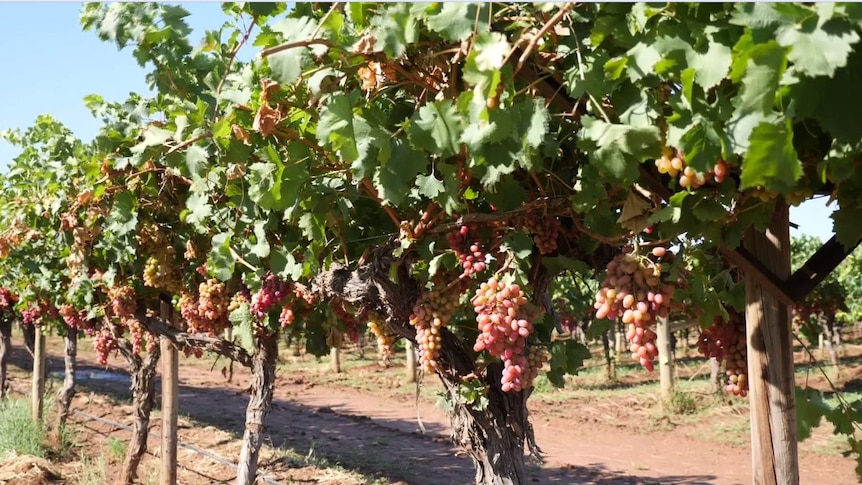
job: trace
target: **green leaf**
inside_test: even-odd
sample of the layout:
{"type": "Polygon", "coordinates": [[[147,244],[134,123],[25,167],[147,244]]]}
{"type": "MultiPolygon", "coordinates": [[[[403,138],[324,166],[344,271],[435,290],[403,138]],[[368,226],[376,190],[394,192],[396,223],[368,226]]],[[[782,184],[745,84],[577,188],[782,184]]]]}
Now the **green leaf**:
{"type": "Polygon", "coordinates": [[[706,120],[701,119],[694,127],[684,134],[681,139],[681,147],[685,155],[686,162],[694,169],[700,172],[706,173],[713,169],[716,163],[722,156],[722,144],[719,132],[706,120]]]}
{"type": "Polygon", "coordinates": [[[302,73],[302,64],[303,58],[309,50],[307,47],[297,47],[272,54],[267,57],[267,61],[271,71],[273,79],[282,84],[290,85],[294,83],[302,73]]]}
{"type": "Polygon", "coordinates": [[[545,102],[542,98],[537,98],[532,101],[531,106],[528,110],[528,120],[526,124],[526,128],[523,139],[526,145],[534,148],[538,148],[544,140],[545,136],[548,132],[550,117],[549,112],[545,106],[545,102]]]}
{"type": "Polygon", "coordinates": [[[756,45],[747,52],[748,60],[746,70],[741,82],[743,86],[735,112],[735,117],[741,117],[751,112],[766,113],[772,112],[775,101],[775,96],[787,62],[786,55],[786,49],[773,40],[767,43],[756,45]]]}
{"type": "Polygon", "coordinates": [[[725,219],[728,213],[727,209],[717,200],[713,198],[704,198],[697,202],[692,209],[693,215],[700,220],[709,222],[718,221],[725,219]]]}
{"type": "Polygon", "coordinates": [[[235,267],[235,259],[230,249],[230,243],[232,234],[228,232],[213,235],[211,242],[211,250],[207,259],[207,268],[210,274],[221,281],[227,281],[232,277],[235,267]]]}
{"type": "Polygon", "coordinates": [[[135,199],[131,193],[127,191],[123,191],[117,195],[111,210],[107,218],[107,230],[119,236],[128,234],[136,229],[138,219],[136,209],[135,199]]]}
{"type": "Polygon", "coordinates": [[[660,140],[660,131],[656,126],[642,127],[636,127],[628,125],[610,124],[603,121],[588,117],[582,117],[583,128],[579,134],[582,148],[588,151],[591,163],[595,164],[600,171],[620,181],[632,181],[638,178],[638,164],[646,160],[657,158],[661,156],[660,140]]]}
{"type": "Polygon", "coordinates": [[[639,42],[626,53],[632,62],[627,62],[628,70],[628,75],[632,82],[637,82],[654,72],[654,67],[657,62],[661,60],[661,55],[654,46],[641,42],[639,42]]]}
{"type": "Polygon", "coordinates": [[[357,148],[357,135],[354,124],[356,119],[353,110],[353,100],[350,95],[338,93],[332,96],[327,104],[321,111],[317,129],[318,140],[333,147],[345,161],[353,161],[359,158],[360,154],[357,148]]]}
{"type": "Polygon", "coordinates": [[[209,203],[209,198],[207,194],[197,193],[195,192],[190,195],[186,202],[186,208],[190,211],[186,217],[186,221],[192,224],[202,224],[212,213],[212,207],[209,203]]]}
{"type": "Polygon", "coordinates": [[[445,192],[445,187],[442,181],[438,180],[432,173],[428,175],[419,175],[416,179],[416,186],[418,189],[418,193],[422,196],[430,199],[434,199],[441,193],[445,192]]]}
{"type": "Polygon", "coordinates": [[[247,303],[243,303],[229,314],[229,319],[234,328],[234,335],[240,346],[250,352],[254,352],[254,343],[253,330],[254,320],[250,310],[250,305],[247,303]]]}
{"type": "Polygon", "coordinates": [[[549,270],[552,275],[556,275],[566,271],[571,271],[574,273],[585,274],[591,271],[589,267],[584,261],[563,256],[550,257],[546,256],[541,259],[543,265],[549,270]]]}
{"type": "Polygon", "coordinates": [[[266,223],[265,221],[255,221],[253,227],[253,231],[256,239],[256,243],[250,246],[251,252],[259,258],[266,258],[270,253],[270,245],[267,239],[267,235],[265,227],[266,223]]]}
{"type": "Polygon", "coordinates": [[[744,190],[751,187],[762,186],[775,191],[784,193],[794,188],[802,173],[802,166],[793,147],[793,134],[789,120],[783,124],[771,123],[762,123],[754,129],[749,140],[750,148],[742,164],[742,169],[740,189],[744,190]]]}
{"type": "Polygon", "coordinates": [[[419,148],[425,149],[446,159],[460,151],[460,139],[463,126],[463,122],[452,102],[448,100],[441,100],[427,103],[421,107],[417,113],[413,116],[409,131],[411,140],[419,148]]]}
{"type": "Polygon", "coordinates": [[[859,223],[859,207],[845,207],[841,206],[830,215],[833,220],[833,230],[837,237],[838,242],[842,244],[845,248],[852,248],[862,236],[862,224],[859,223]]]}
{"type": "Polygon", "coordinates": [[[193,177],[200,178],[204,178],[209,166],[207,150],[198,145],[192,145],[186,150],[185,157],[186,166],[189,172],[193,177]]]}
{"type": "Polygon", "coordinates": [[[817,390],[810,388],[802,388],[796,387],[796,404],[797,426],[797,441],[803,441],[810,437],[812,428],[818,427],[824,415],[831,411],[822,398],[821,394],[817,390]]]}
{"type": "Polygon", "coordinates": [[[374,177],[373,182],[379,193],[380,197],[385,204],[392,206],[396,206],[402,203],[416,179],[417,175],[426,171],[428,164],[425,154],[414,149],[403,139],[393,140],[392,154],[391,158],[379,168],[374,177]]]}
{"type": "Polygon", "coordinates": [[[387,56],[394,59],[399,57],[405,52],[407,45],[411,44],[417,40],[419,32],[416,23],[416,18],[410,13],[410,5],[405,3],[397,3],[388,6],[385,12],[372,17],[372,24],[375,28],[376,38],[387,56]]]}
{"type": "Polygon", "coordinates": [[[487,31],[488,4],[481,4],[481,13],[477,4],[473,3],[451,2],[445,2],[438,13],[428,16],[427,25],[430,30],[440,33],[445,39],[451,42],[456,42],[464,40],[470,37],[476,27],[478,32],[487,31]]]}
{"type": "Polygon", "coordinates": [[[264,162],[256,162],[249,166],[247,175],[249,182],[248,192],[250,199],[263,209],[267,210],[271,210],[276,203],[276,198],[280,191],[280,170],[277,164],[264,162]]]}
{"type": "Polygon", "coordinates": [[[286,277],[293,281],[299,280],[303,274],[303,265],[296,260],[291,251],[282,246],[277,248],[272,252],[272,256],[270,262],[270,270],[275,274],[282,277],[286,277]]]}
{"type": "Polygon", "coordinates": [[[820,76],[832,77],[837,69],[845,66],[849,55],[853,50],[853,45],[859,41],[859,36],[848,23],[835,21],[825,25],[816,25],[824,19],[811,18],[800,24],[794,23],[785,24],[778,28],[775,38],[779,44],[791,48],[787,58],[793,63],[793,69],[811,77],[820,76]]]}

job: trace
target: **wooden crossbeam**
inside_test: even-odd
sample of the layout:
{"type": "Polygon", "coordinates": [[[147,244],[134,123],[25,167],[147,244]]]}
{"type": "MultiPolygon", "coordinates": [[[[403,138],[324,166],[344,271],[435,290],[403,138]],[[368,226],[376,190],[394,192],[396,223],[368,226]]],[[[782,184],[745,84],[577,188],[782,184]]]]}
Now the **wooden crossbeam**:
{"type": "Polygon", "coordinates": [[[837,236],[834,235],[807,260],[805,264],[789,277],[784,285],[788,290],[789,296],[795,301],[801,301],[841,263],[856,249],[862,240],[858,240],[855,244],[849,247],[845,247],[837,241],[837,236]]]}

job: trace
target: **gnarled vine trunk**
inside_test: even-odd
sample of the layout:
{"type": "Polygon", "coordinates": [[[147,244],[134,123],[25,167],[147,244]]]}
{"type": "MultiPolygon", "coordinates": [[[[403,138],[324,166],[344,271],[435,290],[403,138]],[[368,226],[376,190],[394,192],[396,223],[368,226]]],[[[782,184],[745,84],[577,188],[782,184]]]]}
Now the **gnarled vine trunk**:
{"type": "Polygon", "coordinates": [[[271,409],[275,383],[275,374],[278,352],[278,334],[267,334],[257,337],[257,350],[253,358],[250,402],[247,407],[246,422],[241,452],[237,470],[237,485],[253,485],[256,478],[260,447],[263,441],[266,418],[271,409]]]}
{"type": "Polygon", "coordinates": [[[11,319],[4,317],[0,317],[0,399],[5,399],[7,392],[7,373],[8,357],[11,350],[11,330],[12,324],[11,319]]]}
{"type": "Polygon", "coordinates": [[[524,446],[526,441],[533,447],[531,426],[528,421],[527,400],[530,391],[514,392],[503,392],[501,388],[502,363],[494,362],[487,368],[486,383],[489,388],[487,406],[481,410],[471,405],[462,403],[458,395],[459,383],[441,376],[453,407],[449,415],[452,428],[452,441],[468,452],[473,461],[475,469],[475,484],[480,485],[514,485],[526,483],[526,474],[524,446]]]}
{"type": "Polygon", "coordinates": [[[30,324],[22,324],[20,325],[24,339],[25,347],[32,358],[35,356],[35,335],[36,329],[34,325],[30,324]]]}
{"type": "Polygon", "coordinates": [[[134,418],[132,434],[123,467],[121,483],[132,484],[137,477],[137,470],[141,460],[147,449],[147,442],[151,412],[155,402],[156,370],[160,355],[159,347],[158,346],[144,359],[132,354],[125,355],[130,365],[131,381],[131,387],[133,394],[133,406],[134,418]]]}
{"type": "Polygon", "coordinates": [[[71,402],[75,394],[76,378],[76,363],[77,351],[78,331],[74,329],[69,328],[65,337],[65,349],[64,360],[65,368],[63,385],[58,394],[58,428],[65,426],[70,410],[71,402]]]}
{"type": "MultiPolygon", "coordinates": [[[[458,391],[462,383],[480,374],[471,353],[466,350],[456,336],[444,328],[440,334],[441,342],[437,373],[444,383],[452,407],[449,413],[453,431],[453,441],[466,449],[473,459],[476,470],[476,483],[480,485],[521,484],[526,482],[524,451],[525,444],[534,456],[539,457],[540,451],[535,443],[526,404],[530,392],[501,392],[502,363],[494,362],[487,367],[484,379],[488,389],[488,405],[479,410],[475,404],[464,403],[458,391]]],[[[421,297],[422,289],[410,273],[410,256],[404,256],[398,264],[396,281],[389,276],[392,263],[392,243],[389,248],[381,248],[370,258],[370,262],[352,270],[336,265],[329,270],[319,274],[314,283],[314,289],[322,299],[337,299],[355,306],[361,312],[370,311],[384,317],[391,331],[415,344],[415,330],[409,323],[414,303],[421,297]]],[[[556,320],[548,291],[551,276],[537,257],[531,279],[534,303],[543,307],[551,318],[556,320]]]]}

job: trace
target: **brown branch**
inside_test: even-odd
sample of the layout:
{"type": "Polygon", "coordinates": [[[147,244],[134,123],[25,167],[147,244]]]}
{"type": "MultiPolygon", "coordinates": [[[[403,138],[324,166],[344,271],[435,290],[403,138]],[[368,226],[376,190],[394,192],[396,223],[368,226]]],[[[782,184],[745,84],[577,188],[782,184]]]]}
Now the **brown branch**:
{"type": "Polygon", "coordinates": [[[252,356],[244,349],[222,338],[199,334],[187,333],[167,324],[159,318],[139,314],[134,317],[151,333],[158,336],[167,338],[175,345],[196,348],[217,354],[237,362],[246,367],[252,367],[252,356]]]}
{"type": "Polygon", "coordinates": [[[253,15],[252,18],[251,23],[246,30],[238,43],[231,52],[225,68],[225,72],[220,80],[216,90],[216,96],[220,94],[224,82],[235,60],[237,53],[248,40],[253,29],[258,19],[257,15],[253,15]]]}
{"type": "Polygon", "coordinates": [[[427,233],[436,233],[447,232],[462,225],[470,223],[479,223],[501,221],[509,220],[515,216],[539,208],[552,209],[561,208],[568,205],[569,199],[564,197],[556,198],[538,198],[515,209],[503,212],[485,213],[476,213],[466,214],[460,217],[457,221],[439,225],[427,230],[427,233]]]}
{"type": "Polygon", "coordinates": [[[386,206],[380,198],[376,190],[369,179],[363,177],[361,183],[367,194],[386,212],[397,228],[401,228],[401,222],[397,215],[391,207],[386,206]]]}
{"type": "Polygon", "coordinates": [[[577,4],[575,3],[567,3],[550,19],[549,19],[530,41],[517,62],[513,75],[517,75],[527,61],[533,50],[537,47],[538,43],[546,33],[564,18],[577,4]]]}
{"type": "Polygon", "coordinates": [[[210,132],[208,132],[195,137],[180,143],[169,149],[166,154],[170,154],[184,149],[202,140],[210,138],[214,135],[210,132]]]}
{"type": "Polygon", "coordinates": [[[311,45],[324,45],[330,48],[331,44],[328,40],[319,38],[317,39],[310,39],[299,41],[288,42],[280,45],[265,49],[259,54],[263,58],[270,56],[283,51],[298,47],[307,47],[311,45]]]}

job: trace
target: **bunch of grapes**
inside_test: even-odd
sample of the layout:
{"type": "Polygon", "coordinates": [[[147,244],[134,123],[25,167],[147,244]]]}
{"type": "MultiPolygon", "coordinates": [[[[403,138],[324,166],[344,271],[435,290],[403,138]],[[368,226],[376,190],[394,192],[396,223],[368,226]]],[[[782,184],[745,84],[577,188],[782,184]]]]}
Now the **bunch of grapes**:
{"type": "Polygon", "coordinates": [[[725,390],[730,393],[742,397],[747,396],[748,389],[747,366],[747,350],[746,333],[744,316],[737,312],[731,312],[730,320],[726,322],[719,317],[715,318],[712,326],[702,331],[698,343],[698,350],[702,355],[724,361],[726,373],[725,390]]]}
{"type": "Polygon", "coordinates": [[[718,160],[712,170],[706,173],[699,172],[688,166],[681,152],[667,149],[661,158],[656,160],[655,164],[660,174],[669,174],[672,178],[676,178],[678,174],[680,187],[696,189],[704,185],[712,180],[719,184],[723,182],[728,172],[728,166],[726,161],[722,160],[718,160]]]}
{"type": "Polygon", "coordinates": [[[530,364],[525,351],[526,340],[534,330],[532,323],[526,318],[528,301],[518,285],[505,285],[492,278],[480,286],[472,300],[476,317],[477,325],[480,331],[474,346],[476,352],[487,350],[490,354],[503,360],[504,368],[501,383],[503,392],[518,391],[530,385],[535,374],[530,368],[530,364]]]}
{"type": "Polygon", "coordinates": [[[238,309],[244,304],[249,303],[250,299],[246,291],[240,291],[232,296],[230,301],[228,305],[228,312],[229,314],[238,309]]]}
{"type": "Polygon", "coordinates": [[[95,335],[93,339],[95,350],[99,364],[104,366],[107,365],[108,356],[113,351],[117,349],[117,343],[113,336],[107,328],[101,328],[95,335]]]}
{"type": "Polygon", "coordinates": [[[548,353],[544,347],[537,345],[532,345],[527,354],[527,370],[522,380],[522,385],[525,387],[530,387],[541,369],[548,360],[548,353]]]}
{"type": "Polygon", "coordinates": [[[129,317],[131,318],[123,318],[123,324],[129,329],[131,340],[133,353],[139,354],[144,344],[145,332],[144,328],[137,319],[129,317]]]}
{"type": "Polygon", "coordinates": [[[463,274],[468,277],[486,270],[486,257],[481,245],[478,241],[471,242],[469,238],[470,229],[467,225],[462,225],[456,230],[447,233],[447,240],[451,248],[455,253],[459,260],[459,264],[463,269],[463,274]]]}
{"type": "Polygon", "coordinates": [[[208,333],[215,334],[221,332],[230,325],[228,314],[228,302],[225,285],[216,279],[209,279],[199,285],[197,298],[190,293],[182,292],[179,302],[181,314],[188,324],[188,332],[193,333],[208,333]]]}
{"type": "Polygon", "coordinates": [[[28,305],[28,307],[21,311],[22,323],[26,325],[30,325],[38,322],[42,316],[42,309],[40,305],[34,304],[28,305]]]}
{"type": "Polygon", "coordinates": [[[542,214],[538,211],[531,211],[524,218],[523,225],[526,230],[533,235],[534,241],[541,254],[546,255],[554,252],[557,248],[557,241],[562,225],[558,218],[554,216],[547,216],[542,214]]]}
{"type": "Polygon", "coordinates": [[[251,299],[251,314],[261,321],[266,319],[268,313],[272,306],[281,302],[288,294],[290,290],[290,285],[273,274],[269,272],[265,277],[259,290],[251,299]]]}
{"type": "Polygon", "coordinates": [[[606,265],[607,270],[594,304],[597,319],[607,318],[612,319],[621,318],[623,323],[628,325],[626,336],[634,359],[649,371],[653,370],[653,362],[659,352],[654,342],[657,336],[649,327],[655,322],[657,317],[666,317],[670,310],[675,287],[663,282],[663,260],[673,260],[673,255],[663,247],[655,247],[649,257],[643,257],[632,253],[620,254],[606,265]]]}
{"type": "Polygon", "coordinates": [[[457,291],[444,292],[440,290],[445,287],[441,284],[434,289],[425,293],[414,306],[410,321],[416,330],[416,341],[419,352],[420,366],[424,372],[430,373],[436,370],[440,350],[442,330],[455,313],[458,303],[459,295],[457,291]]]}
{"type": "Polygon", "coordinates": [[[121,318],[133,316],[137,308],[136,300],[136,296],[133,288],[129,286],[124,285],[112,287],[108,291],[108,296],[111,302],[111,308],[113,312],[113,315],[121,318]]]}
{"type": "Polygon", "coordinates": [[[394,336],[388,329],[380,317],[375,314],[370,316],[368,323],[368,327],[375,336],[378,348],[378,353],[384,365],[388,365],[390,359],[393,354],[394,336]]]}
{"type": "Polygon", "coordinates": [[[16,303],[18,299],[16,295],[8,288],[4,287],[0,287],[0,311],[10,308],[16,303]]]}
{"type": "Polygon", "coordinates": [[[86,331],[89,336],[92,332],[92,326],[87,318],[87,311],[85,310],[76,311],[72,305],[66,304],[60,306],[59,311],[60,315],[68,326],[73,329],[86,331]]]}
{"type": "Polygon", "coordinates": [[[348,339],[354,343],[358,342],[360,334],[359,329],[359,321],[354,314],[347,311],[342,304],[333,304],[332,309],[334,314],[337,319],[343,322],[347,330],[348,339]]]}
{"type": "Polygon", "coordinates": [[[143,274],[143,279],[145,286],[162,289],[170,293],[176,293],[182,290],[182,277],[178,269],[172,270],[169,260],[164,256],[160,258],[155,256],[152,256],[147,259],[143,274]]]}
{"type": "Polygon", "coordinates": [[[282,328],[285,328],[292,324],[295,320],[295,316],[292,306],[286,305],[282,307],[282,311],[279,317],[279,321],[282,328]]]}

